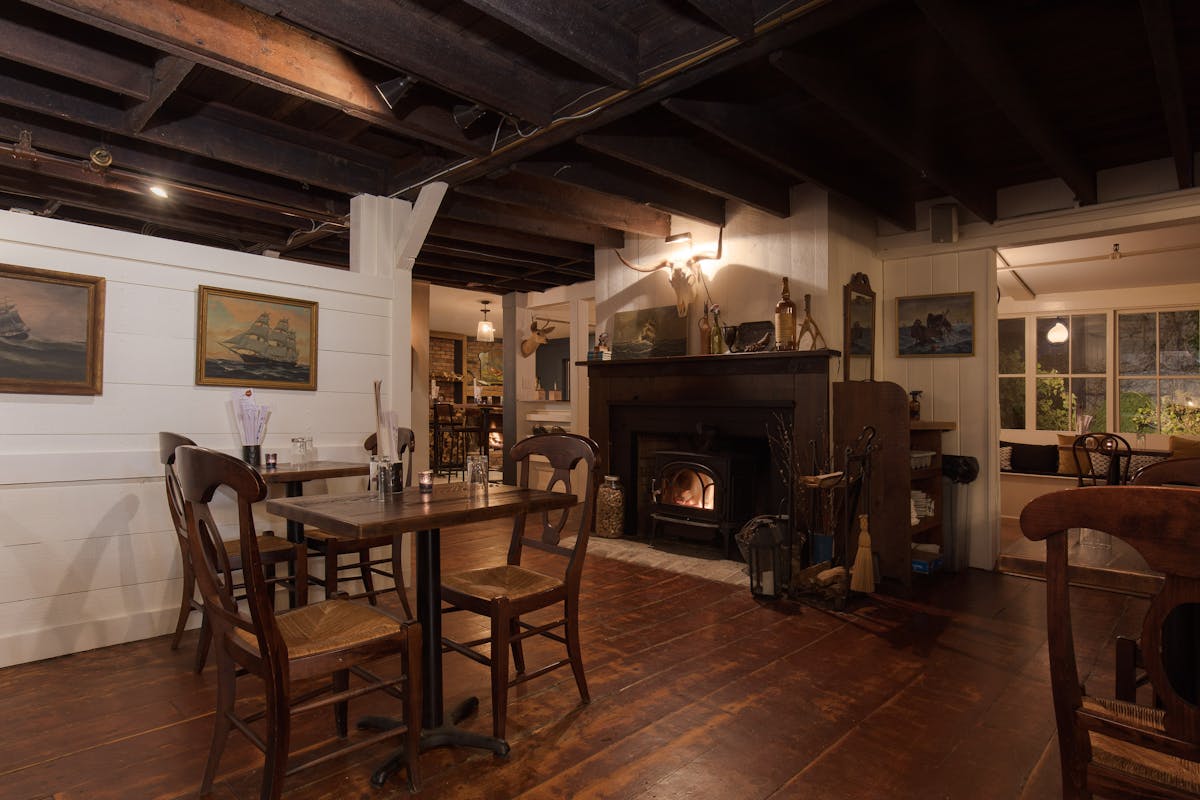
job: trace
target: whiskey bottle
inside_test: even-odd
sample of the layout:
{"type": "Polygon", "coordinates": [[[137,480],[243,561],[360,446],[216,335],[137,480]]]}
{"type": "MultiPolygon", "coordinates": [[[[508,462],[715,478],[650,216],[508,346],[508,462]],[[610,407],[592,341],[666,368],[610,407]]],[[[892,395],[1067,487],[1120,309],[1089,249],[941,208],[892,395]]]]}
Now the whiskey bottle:
{"type": "Polygon", "coordinates": [[[776,350],[796,350],[796,305],[790,299],[789,282],[787,277],[782,277],[782,297],[775,306],[774,319],[776,350]]]}

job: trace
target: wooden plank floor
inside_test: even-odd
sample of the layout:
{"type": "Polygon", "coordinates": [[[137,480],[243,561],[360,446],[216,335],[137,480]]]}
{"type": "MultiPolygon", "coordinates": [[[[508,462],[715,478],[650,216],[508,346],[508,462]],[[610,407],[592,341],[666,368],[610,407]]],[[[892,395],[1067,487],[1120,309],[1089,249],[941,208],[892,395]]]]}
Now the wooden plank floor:
{"type": "MultiPolygon", "coordinates": [[[[868,598],[840,615],[797,603],[760,604],[743,588],[602,558],[588,558],[582,607],[584,651],[592,703],[581,707],[569,670],[561,670],[513,690],[509,714],[510,757],[444,750],[423,754],[424,798],[844,798],[949,798],[1038,800],[1060,796],[1045,639],[1044,586],[1035,581],[972,570],[920,584],[914,599],[868,598]]],[[[172,653],[165,637],[0,670],[0,799],[90,800],[195,797],[211,730],[216,678],[211,666],[199,677],[189,670],[196,633],[190,632],[180,650],[172,653]]],[[[1111,636],[1132,632],[1145,602],[1113,593],[1076,591],[1076,632],[1090,678],[1111,687],[1111,636]]],[[[403,775],[376,791],[367,780],[387,750],[377,746],[288,779],[285,797],[306,800],[406,797],[403,775]]],[[[498,527],[478,526],[443,533],[445,570],[502,560],[508,535],[498,527]]],[[[255,798],[262,756],[235,733],[224,756],[213,797],[226,800],[255,798]]],[[[447,702],[478,694],[486,710],[488,678],[484,668],[452,654],[445,657],[447,702]]],[[[298,722],[292,741],[301,746],[328,739],[333,724],[327,713],[298,722]]],[[[490,732],[490,714],[484,709],[469,727],[490,732]]],[[[479,623],[454,614],[455,633],[479,623]]],[[[392,700],[370,703],[370,711],[386,713],[392,700]]]]}

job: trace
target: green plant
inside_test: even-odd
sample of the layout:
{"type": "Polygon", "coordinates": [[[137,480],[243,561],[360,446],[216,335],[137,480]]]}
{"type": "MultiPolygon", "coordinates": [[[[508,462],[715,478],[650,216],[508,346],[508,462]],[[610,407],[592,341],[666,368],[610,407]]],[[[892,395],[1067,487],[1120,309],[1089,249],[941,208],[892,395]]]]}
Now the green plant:
{"type": "MultiPolygon", "coordinates": [[[[1039,377],[1037,381],[1036,394],[1036,426],[1038,430],[1071,431],[1077,402],[1075,396],[1067,389],[1067,379],[1063,377],[1039,377]]],[[[1053,376],[1057,375],[1056,369],[1045,372],[1039,363],[1037,372],[1053,376]]]]}

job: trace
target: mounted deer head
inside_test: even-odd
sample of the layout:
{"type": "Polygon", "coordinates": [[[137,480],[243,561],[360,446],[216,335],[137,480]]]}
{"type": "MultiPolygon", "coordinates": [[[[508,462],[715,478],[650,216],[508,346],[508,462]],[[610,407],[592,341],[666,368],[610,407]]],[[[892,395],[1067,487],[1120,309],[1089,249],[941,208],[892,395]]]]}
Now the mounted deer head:
{"type": "Polygon", "coordinates": [[[554,326],[544,322],[540,329],[536,317],[531,324],[531,335],[522,341],[520,348],[522,355],[526,357],[531,356],[539,346],[546,343],[548,334],[554,330],[554,326]]]}
{"type": "Polygon", "coordinates": [[[723,226],[719,231],[717,249],[714,254],[693,254],[681,268],[668,258],[651,267],[640,267],[627,261],[620,253],[615,251],[618,258],[624,265],[638,272],[651,273],[665,268],[669,269],[668,279],[676,297],[676,308],[679,317],[686,317],[690,303],[694,300],[696,286],[700,276],[699,262],[706,260],[716,260],[721,258],[723,242],[723,226]]]}

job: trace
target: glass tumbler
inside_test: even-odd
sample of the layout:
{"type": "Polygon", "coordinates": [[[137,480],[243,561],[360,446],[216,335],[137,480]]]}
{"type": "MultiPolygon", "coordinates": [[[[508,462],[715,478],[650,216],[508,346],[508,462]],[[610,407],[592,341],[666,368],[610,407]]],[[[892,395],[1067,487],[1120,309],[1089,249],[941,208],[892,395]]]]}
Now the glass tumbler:
{"type": "Polygon", "coordinates": [[[466,469],[466,477],[469,493],[473,496],[486,496],[488,485],[488,468],[486,455],[468,455],[466,469]]]}
{"type": "Polygon", "coordinates": [[[293,437],[291,440],[291,463],[294,465],[302,465],[306,463],[307,457],[307,441],[305,437],[293,437]]]}

